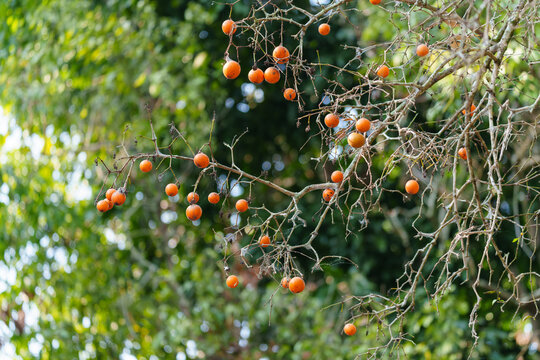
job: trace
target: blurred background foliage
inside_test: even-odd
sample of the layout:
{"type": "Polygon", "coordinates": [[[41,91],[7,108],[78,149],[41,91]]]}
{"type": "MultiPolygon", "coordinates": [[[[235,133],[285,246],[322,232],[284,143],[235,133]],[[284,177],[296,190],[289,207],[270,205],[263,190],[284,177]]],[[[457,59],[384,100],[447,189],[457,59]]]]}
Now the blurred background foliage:
{"type": "MultiPolygon", "coordinates": [[[[179,198],[167,201],[163,189],[173,176],[137,173],[130,181],[128,200],[123,207],[102,215],[95,211],[94,200],[105,180],[102,169],[93,164],[98,156],[110,164],[122,141],[132,151],[152,151],[144,104],[156,103],[152,116],[160,142],[170,143],[169,123],[179,128],[195,150],[208,141],[214,114],[213,150],[217,160],[231,161],[224,143],[248,129],[236,148],[235,160],[242,169],[265,177],[294,190],[327,178],[331,171],[345,164],[316,165],[308,159],[319,156],[321,143],[316,135],[305,145],[309,136],[318,133],[316,124],[297,126],[298,107],[282,100],[282,84],[254,86],[245,82],[253,60],[249,48],[239,48],[242,76],[229,82],[220,74],[228,38],[221,31],[221,22],[229,17],[230,8],[221,2],[146,0],[5,0],[0,6],[0,141],[0,358],[29,359],[300,359],[348,359],[386,340],[373,326],[360,326],[357,336],[345,339],[340,330],[350,314],[347,306],[327,307],[347,296],[373,292],[388,293],[403,270],[403,264],[417,247],[410,226],[420,203],[385,194],[384,207],[372,215],[367,228],[344,239],[344,223],[338,218],[326,222],[315,244],[320,254],[349,256],[359,267],[337,261],[324,264],[324,271],[311,272],[310,261],[301,262],[308,283],[306,292],[295,296],[277,287],[280,276],[261,278],[238,262],[229,264],[242,282],[234,291],[224,287],[222,240],[232,202],[225,203],[221,212],[204,205],[204,219],[195,226],[184,217],[185,197],[199,174],[189,162],[172,165],[182,184],[179,198]]],[[[418,294],[417,307],[405,326],[415,343],[404,343],[400,353],[414,359],[467,359],[472,341],[467,321],[475,296],[465,285],[454,287],[437,305],[418,294]]],[[[341,66],[353,54],[342,49],[341,44],[364,45],[391,39],[395,34],[380,10],[365,1],[351,2],[362,11],[331,19],[332,35],[323,39],[311,28],[306,37],[306,55],[341,66]]],[[[501,311],[487,300],[479,311],[480,340],[471,358],[514,359],[521,350],[514,337],[531,330],[526,314],[501,311]]],[[[417,126],[427,126],[462,106],[458,87],[449,93],[444,82],[417,105],[417,126]]],[[[522,74],[523,82],[499,93],[515,106],[525,105],[539,88],[536,76],[516,58],[505,71],[522,74]]],[[[278,210],[287,200],[266,187],[254,186],[251,195],[256,202],[278,210]]],[[[317,108],[325,82],[318,76],[316,95],[308,80],[301,85],[307,109],[317,108]]],[[[303,200],[304,214],[316,214],[321,205],[319,194],[312,193],[303,200]]],[[[441,220],[434,206],[416,224],[427,231],[441,220]]],[[[250,1],[240,1],[233,8],[232,19],[247,16],[250,1]]],[[[215,179],[207,178],[199,186],[201,195],[217,189],[215,179]]],[[[394,173],[384,187],[393,188],[404,186],[400,173],[394,173]]],[[[500,234],[510,249],[515,236],[510,229],[500,234]]],[[[349,87],[358,80],[341,74],[336,80],[349,87]]],[[[373,173],[382,171],[385,158],[375,159],[373,173]]],[[[294,1],[316,12],[316,1],[294,1]]],[[[177,145],[174,153],[192,155],[186,146],[177,145]]],[[[239,45],[247,44],[240,30],[233,39],[239,45]]],[[[365,55],[381,60],[383,55],[373,51],[365,55]]],[[[451,30],[443,25],[431,35],[451,30]]],[[[286,36],[285,45],[294,48],[293,40],[286,36]]],[[[324,76],[335,76],[330,69],[323,68],[324,76]]],[[[537,355],[533,349],[524,353],[532,359],[537,355]]],[[[255,260],[261,249],[249,254],[255,260]]],[[[309,227],[296,239],[309,234],[309,227]]],[[[410,71],[421,71],[419,63],[410,71]]],[[[284,29],[289,36],[296,29],[284,29]]]]}

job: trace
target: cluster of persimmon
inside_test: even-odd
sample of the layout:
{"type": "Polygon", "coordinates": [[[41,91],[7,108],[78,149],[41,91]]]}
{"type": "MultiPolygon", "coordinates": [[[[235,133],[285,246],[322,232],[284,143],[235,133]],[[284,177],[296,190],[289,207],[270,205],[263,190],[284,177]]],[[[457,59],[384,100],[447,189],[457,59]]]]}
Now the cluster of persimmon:
{"type": "Polygon", "coordinates": [[[106,197],[105,199],[98,201],[96,206],[98,211],[103,212],[111,210],[115,205],[119,206],[125,203],[126,197],[125,191],[123,188],[117,189],[111,188],[107,190],[105,195],[106,197]]]}
{"type": "MultiPolygon", "coordinates": [[[[301,293],[305,288],[305,284],[304,280],[300,277],[292,277],[294,278],[283,277],[280,283],[282,287],[288,289],[293,293],[301,293]]],[[[235,275],[231,275],[227,277],[226,283],[228,287],[233,288],[237,287],[239,283],[239,278],[235,275]]],[[[262,235],[259,239],[258,243],[260,247],[265,248],[269,247],[271,244],[271,238],[267,235],[262,235]]],[[[244,205],[245,200],[239,200],[236,205],[237,210],[241,212],[241,210],[246,209],[247,211],[247,201],[244,205]],[[239,201],[240,203],[241,209],[239,209],[239,201]]]]}
{"type": "MultiPolygon", "coordinates": [[[[275,84],[280,81],[281,76],[279,68],[272,66],[265,69],[265,71],[261,70],[255,63],[248,74],[248,80],[255,84],[260,84],[265,81],[271,84],[275,84]]],[[[227,57],[227,60],[223,67],[223,74],[228,79],[235,79],[241,74],[241,67],[238,62],[227,57]]],[[[278,64],[288,64],[290,57],[290,53],[288,49],[282,45],[279,45],[273,50],[272,55],[274,61],[278,64]]],[[[237,25],[233,20],[227,19],[222,24],[222,30],[224,34],[231,36],[237,31],[237,25]]],[[[286,100],[292,101],[296,99],[297,94],[295,89],[288,87],[283,91],[283,95],[286,100]]],[[[330,33],[330,24],[324,23],[319,26],[318,30],[321,35],[325,36],[330,33]]]]}
{"type": "MultiPolygon", "coordinates": [[[[356,132],[352,132],[348,137],[348,144],[354,148],[359,148],[365,144],[365,138],[364,134],[368,132],[371,128],[371,122],[365,118],[359,118],[355,124],[356,132]]],[[[413,195],[418,193],[420,187],[417,181],[412,179],[405,184],[405,191],[409,194],[413,195]]],[[[326,125],[330,128],[336,127],[340,122],[338,115],[330,113],[324,119],[326,125]]],[[[344,179],[344,175],[342,171],[336,170],[331,175],[331,181],[339,185],[344,179]]],[[[325,202],[330,202],[336,192],[333,189],[329,188],[324,190],[322,196],[325,202]]],[[[467,158],[465,147],[459,150],[459,156],[465,159],[467,158]]],[[[352,121],[350,118],[346,120],[352,121]]]]}
{"type": "MultiPolygon", "coordinates": [[[[305,284],[304,280],[300,277],[294,277],[290,279],[288,277],[284,277],[281,281],[281,286],[286,289],[288,289],[293,293],[301,293],[305,288],[305,284]]],[[[235,275],[229,275],[226,280],[226,283],[229,288],[236,288],[239,284],[239,278],[235,275]]]]}
{"type": "MultiPolygon", "coordinates": [[[[96,206],[99,212],[104,212],[110,210],[115,205],[121,205],[126,201],[126,196],[124,188],[117,189],[111,188],[106,191],[106,199],[99,201],[96,206]]],[[[187,196],[187,200],[189,205],[186,209],[186,216],[189,220],[194,221],[199,220],[202,215],[202,209],[198,204],[200,197],[196,192],[190,192],[187,196]]],[[[203,169],[210,165],[210,158],[205,154],[200,152],[193,157],[193,163],[199,168],[203,169]]],[[[172,197],[176,196],[179,191],[178,186],[174,183],[170,183],[165,186],[165,192],[167,196],[172,197]]],[[[243,199],[239,199],[235,205],[236,210],[240,213],[246,212],[249,208],[248,200],[243,199]]],[[[139,168],[142,172],[147,173],[151,171],[153,167],[151,160],[144,159],[139,164],[139,168]]],[[[210,192],[207,198],[209,203],[216,204],[220,201],[220,195],[216,192],[210,192]]],[[[234,288],[239,284],[237,276],[231,275],[226,282],[229,287],[234,288]]],[[[267,235],[260,238],[260,247],[268,247],[270,244],[270,239],[267,235]]],[[[291,291],[296,292],[300,292],[304,289],[298,290],[300,286],[294,286],[291,291]]]]}
{"type": "MultiPolygon", "coordinates": [[[[268,67],[264,72],[255,64],[248,74],[248,80],[255,84],[260,84],[265,81],[271,84],[276,84],[280,79],[280,68],[273,66],[268,67]]],[[[366,134],[371,128],[371,122],[366,118],[362,117],[355,122],[355,130],[348,135],[347,140],[348,144],[353,148],[361,148],[366,142],[366,134]]],[[[235,79],[241,74],[241,68],[239,63],[228,58],[223,67],[223,74],[228,79],[235,79]]],[[[272,58],[275,63],[280,64],[287,64],[291,57],[288,49],[281,44],[272,51],[272,58]]],[[[222,24],[222,31],[227,35],[232,36],[237,30],[237,24],[231,19],[227,19],[222,24]]],[[[324,119],[325,125],[329,128],[334,128],[338,126],[340,122],[340,116],[334,113],[328,113],[324,119]]],[[[406,184],[405,189],[408,194],[415,195],[419,190],[419,185],[417,181],[411,179],[406,184]]],[[[416,51],[417,56],[424,57],[429,54],[429,49],[428,45],[422,43],[417,46],[416,51]]],[[[389,67],[383,64],[378,67],[376,71],[377,76],[384,78],[388,77],[390,73],[389,67]]],[[[296,99],[297,92],[292,88],[286,88],[283,93],[285,99],[292,101],[296,99]]],[[[325,202],[330,202],[335,194],[334,189],[324,189],[322,196],[325,202]]],[[[331,29],[330,25],[326,23],[321,23],[318,28],[319,34],[325,36],[329,34],[331,29]]],[[[332,176],[332,182],[337,183],[343,182],[343,173],[337,170],[332,176]]],[[[461,158],[466,159],[466,149],[460,149],[459,154],[461,158]]],[[[381,0],[370,0],[372,4],[376,5],[380,4],[381,0]]],[[[345,121],[354,121],[350,117],[345,121]]],[[[474,104],[471,111],[475,109],[474,104]]]]}

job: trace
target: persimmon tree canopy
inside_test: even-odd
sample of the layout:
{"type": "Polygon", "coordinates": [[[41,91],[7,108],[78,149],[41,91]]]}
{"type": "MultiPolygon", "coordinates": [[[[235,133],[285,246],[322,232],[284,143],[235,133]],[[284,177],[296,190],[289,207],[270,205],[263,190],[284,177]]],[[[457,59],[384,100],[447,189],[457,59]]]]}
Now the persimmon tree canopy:
{"type": "Polygon", "coordinates": [[[197,2],[193,1],[110,0],[104,3],[78,0],[22,1],[0,2],[0,286],[0,358],[87,359],[265,359],[440,358],[534,359],[538,354],[540,327],[538,313],[540,260],[539,249],[539,61],[538,2],[497,0],[391,1],[346,0],[197,2]],[[125,203],[101,214],[95,207],[111,186],[126,192],[125,203]],[[193,223],[186,217],[187,195],[196,191],[200,197],[193,223]],[[239,62],[232,75],[222,68],[229,59],[239,62]],[[200,151],[208,155],[202,165],[191,160],[200,151]],[[294,277],[297,295],[284,289],[294,277]],[[331,31],[320,31],[320,24],[328,24],[331,31]],[[252,80],[249,70],[261,69],[252,80]]]}

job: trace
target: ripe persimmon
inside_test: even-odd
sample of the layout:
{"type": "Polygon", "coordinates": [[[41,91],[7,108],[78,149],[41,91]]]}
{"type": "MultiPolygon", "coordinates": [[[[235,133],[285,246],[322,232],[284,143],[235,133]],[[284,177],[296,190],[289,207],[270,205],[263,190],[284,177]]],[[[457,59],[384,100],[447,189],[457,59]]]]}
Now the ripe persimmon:
{"type": "Polygon", "coordinates": [[[192,204],[188,206],[186,210],[186,215],[189,220],[194,221],[199,220],[202,215],[202,210],[200,206],[196,204],[192,204]]]}
{"type": "Polygon", "coordinates": [[[198,194],[194,192],[190,192],[187,196],[187,200],[190,204],[194,204],[198,202],[199,200],[199,196],[198,194]]]}
{"type": "Polygon", "coordinates": [[[293,277],[289,282],[288,286],[291,292],[296,293],[298,293],[302,292],[305,288],[305,283],[303,279],[299,277],[293,277]]]}
{"type": "Polygon", "coordinates": [[[383,65],[379,67],[377,71],[377,75],[380,77],[385,78],[389,75],[389,68],[385,65],[383,65]]]}
{"type": "Polygon", "coordinates": [[[222,23],[222,29],[223,33],[227,35],[231,35],[235,33],[237,29],[237,27],[234,21],[230,19],[226,20],[222,23]]]}
{"type": "Polygon", "coordinates": [[[459,155],[461,159],[466,160],[468,156],[467,157],[467,152],[466,148],[463,147],[458,150],[458,155],[459,155]]]}
{"type": "Polygon", "coordinates": [[[371,126],[371,122],[367,119],[365,118],[361,118],[356,122],[355,126],[357,131],[363,133],[364,133],[370,130],[371,126]]]}
{"type": "Polygon", "coordinates": [[[99,212],[105,212],[109,210],[109,200],[105,199],[104,200],[100,200],[97,204],[96,207],[99,212]]]}
{"type": "Polygon", "coordinates": [[[331,174],[331,178],[332,182],[339,183],[343,180],[343,173],[341,171],[337,170],[331,174]]]}
{"type": "Polygon", "coordinates": [[[289,278],[287,277],[283,277],[280,283],[283,288],[288,288],[289,284],[289,278]]]}
{"type": "Polygon", "coordinates": [[[279,64],[284,64],[288,62],[289,60],[290,54],[288,50],[288,49],[281,45],[279,45],[273,50],[273,54],[272,54],[275,61],[279,64]]]}
{"type": "Polygon", "coordinates": [[[250,82],[257,84],[259,84],[263,82],[264,80],[264,74],[262,70],[258,68],[256,69],[251,69],[248,74],[248,78],[250,82]]]}
{"type": "Polygon", "coordinates": [[[381,3],[381,0],[370,0],[371,4],[376,5],[377,5],[381,3]]]}
{"type": "Polygon", "coordinates": [[[410,180],[406,182],[405,188],[406,192],[413,195],[419,192],[419,185],[417,181],[415,180],[410,180]]]}
{"type": "Polygon", "coordinates": [[[416,49],[416,53],[419,57],[423,57],[429,54],[429,50],[428,46],[424,44],[419,44],[416,49]]]}
{"type": "Polygon", "coordinates": [[[215,192],[211,192],[208,196],[208,201],[212,204],[216,204],[218,203],[220,199],[220,195],[219,194],[215,192]]]}
{"type": "MultiPolygon", "coordinates": [[[[471,104],[470,113],[472,113],[476,110],[476,106],[473,104],[471,104]]],[[[466,110],[464,110],[466,109],[462,110],[462,114],[465,115],[466,115],[466,110]]]]}
{"type": "Polygon", "coordinates": [[[152,170],[152,163],[148,160],[144,160],[140,162],[139,167],[142,172],[148,172],[152,170]]]}
{"type": "Polygon", "coordinates": [[[323,199],[327,202],[329,202],[332,198],[334,196],[335,192],[333,189],[325,189],[323,192],[323,199]]]}
{"type": "Polygon", "coordinates": [[[324,23],[320,25],[319,24],[318,31],[319,33],[324,36],[328,35],[330,33],[330,29],[331,29],[329,24],[325,23],[324,23]]]}
{"type": "Polygon", "coordinates": [[[286,88],[283,94],[285,99],[289,100],[290,101],[294,100],[296,98],[296,94],[295,90],[291,88],[286,88]]]}
{"type": "Polygon", "coordinates": [[[111,188],[106,191],[106,196],[107,200],[111,201],[112,197],[112,196],[116,190],[117,189],[111,188]]]}
{"type": "Polygon", "coordinates": [[[259,243],[261,247],[265,248],[269,246],[271,242],[270,237],[266,235],[264,235],[259,239],[259,243]]]}
{"type": "Polygon", "coordinates": [[[349,323],[344,326],[343,330],[346,335],[351,336],[355,334],[357,330],[355,325],[350,323],[349,323]]]}
{"type": "Polygon", "coordinates": [[[277,83],[280,79],[280,75],[279,70],[274,67],[270,67],[266,69],[264,73],[264,77],[267,82],[271,84],[273,84],[277,83]]]}
{"type": "Polygon", "coordinates": [[[244,212],[248,210],[249,206],[248,202],[244,199],[241,199],[237,201],[235,206],[238,212],[244,212]]]}
{"type": "Polygon", "coordinates": [[[348,143],[351,147],[355,148],[358,148],[364,145],[365,143],[365,137],[361,134],[356,132],[352,132],[354,133],[349,134],[348,139],[348,143]]]}
{"type": "Polygon", "coordinates": [[[223,68],[223,72],[224,76],[228,79],[234,79],[238,77],[241,71],[241,68],[239,63],[233,60],[229,60],[224,64],[223,68]]]}
{"type": "Polygon", "coordinates": [[[238,277],[234,275],[230,275],[226,280],[226,285],[230,288],[235,288],[238,286],[239,282],[238,277]]]}
{"type": "Polygon", "coordinates": [[[166,194],[171,197],[176,196],[178,192],[178,188],[176,184],[170,183],[166,186],[165,190],[166,194]]]}
{"type": "Polygon", "coordinates": [[[209,159],[207,155],[201,152],[194,156],[193,161],[196,166],[200,168],[204,168],[208,166],[209,164],[209,159]]]}
{"type": "Polygon", "coordinates": [[[111,197],[111,199],[115,206],[116,205],[121,205],[125,202],[126,198],[126,196],[122,191],[118,190],[116,190],[111,197]]]}
{"type": "Polygon", "coordinates": [[[113,204],[112,200],[107,200],[109,205],[109,206],[108,210],[111,210],[114,206],[114,202],[113,204]]]}
{"type": "Polygon", "coordinates": [[[330,113],[326,115],[324,121],[327,127],[328,126],[330,128],[335,128],[339,123],[339,116],[338,116],[335,114],[330,113]]]}

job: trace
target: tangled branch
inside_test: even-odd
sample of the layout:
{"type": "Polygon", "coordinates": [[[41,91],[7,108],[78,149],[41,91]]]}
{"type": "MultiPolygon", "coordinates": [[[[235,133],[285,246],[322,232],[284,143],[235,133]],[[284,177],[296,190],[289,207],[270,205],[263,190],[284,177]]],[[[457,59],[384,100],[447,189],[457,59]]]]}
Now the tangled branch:
{"type": "MultiPolygon", "coordinates": [[[[241,136],[229,144],[231,162],[227,164],[215,160],[211,140],[200,149],[212,155],[209,166],[202,170],[192,189],[196,191],[202,176],[210,176],[218,181],[218,172],[227,175],[220,192],[228,199],[235,185],[249,189],[250,212],[245,225],[232,224],[224,238],[223,263],[226,269],[232,258],[240,258],[248,268],[257,262],[260,275],[304,276],[297,262],[298,256],[312,259],[312,270],[321,270],[322,263],[334,257],[318,255],[316,240],[327,218],[342,217],[346,227],[345,239],[367,226],[370,214],[380,209],[389,214],[397,229],[401,227],[395,213],[388,210],[381,199],[386,195],[417,199],[420,203],[413,225],[417,247],[391,293],[347,297],[338,305],[349,304],[352,319],[366,319],[365,323],[383,324],[379,329],[388,341],[360,356],[373,358],[410,339],[404,331],[405,316],[414,309],[419,290],[436,302],[456,283],[468,285],[477,297],[470,314],[469,325],[476,344],[479,306],[492,293],[502,309],[511,305],[514,312],[525,312],[534,318],[538,317],[539,243],[539,170],[538,120],[540,95],[523,105],[500,100],[499,93],[519,86],[520,79],[505,69],[511,56],[521,56],[538,79],[537,43],[532,26],[538,23],[538,1],[522,0],[517,2],[453,0],[434,2],[403,0],[382,4],[390,25],[398,30],[406,23],[408,32],[397,31],[392,41],[370,44],[345,44],[343,50],[354,50],[354,55],[341,66],[316,61],[306,55],[305,37],[315,24],[341,18],[356,31],[364,13],[349,0],[341,0],[309,10],[288,2],[256,1],[246,17],[235,22],[238,32],[230,34],[224,58],[229,62],[231,54],[246,48],[253,52],[253,68],[263,65],[276,67],[284,79],[284,88],[294,88],[299,114],[297,126],[316,127],[321,144],[319,156],[313,159],[317,167],[342,168],[343,181],[314,183],[294,192],[260,174],[251,174],[242,170],[235,160],[235,147],[241,136]],[[417,123],[416,105],[441,92],[463,94],[460,105],[452,103],[445,112],[446,116],[425,127],[417,123]],[[328,202],[322,200],[315,224],[310,226],[299,205],[306,194],[327,189],[335,191],[328,202]],[[388,177],[395,169],[420,183],[420,193],[416,196],[384,186],[388,177]],[[251,189],[257,184],[265,186],[287,198],[287,203],[282,209],[270,209],[258,202],[251,189]],[[365,144],[358,147],[343,145],[347,136],[357,131],[355,125],[359,118],[371,119],[371,129],[365,133],[365,144]],[[250,258],[249,249],[258,246],[258,236],[271,234],[273,247],[256,260],[250,258]],[[508,252],[508,240],[499,236],[501,228],[511,226],[516,234],[514,251],[508,252]],[[271,53],[280,44],[292,49],[288,61],[282,64],[271,53]],[[425,214],[435,212],[440,221],[434,229],[427,229],[421,220],[425,214]],[[384,170],[377,176],[372,175],[373,159],[385,155],[384,170]],[[419,43],[429,44],[429,56],[421,59],[413,51],[419,43]],[[323,119],[328,114],[337,114],[340,119],[338,127],[328,128],[323,119]],[[386,79],[375,75],[381,64],[389,67],[390,76],[386,79]],[[302,228],[310,228],[310,236],[299,243],[295,237],[302,228]],[[307,97],[308,89],[323,100],[313,107],[307,97]],[[246,235],[251,237],[251,243],[240,248],[236,241],[246,235]],[[517,266],[518,258],[528,258],[528,269],[517,266]],[[356,80],[357,85],[345,87],[344,78],[356,80]],[[507,204],[504,194],[512,194],[513,204],[507,204]],[[507,151],[512,144],[515,153],[509,160],[507,151]],[[447,30],[430,32],[442,26],[447,30]]],[[[172,172],[172,161],[193,161],[193,157],[171,153],[172,146],[180,139],[191,150],[191,145],[172,123],[172,141],[164,147],[160,145],[149,116],[153,151],[133,154],[123,145],[112,170],[104,164],[107,173],[113,176],[112,186],[127,188],[134,163],[149,158],[167,166],[160,174],[172,172]]],[[[402,230],[400,236],[407,238],[407,232],[402,230]]],[[[540,332],[537,320],[535,331],[540,332]]]]}

